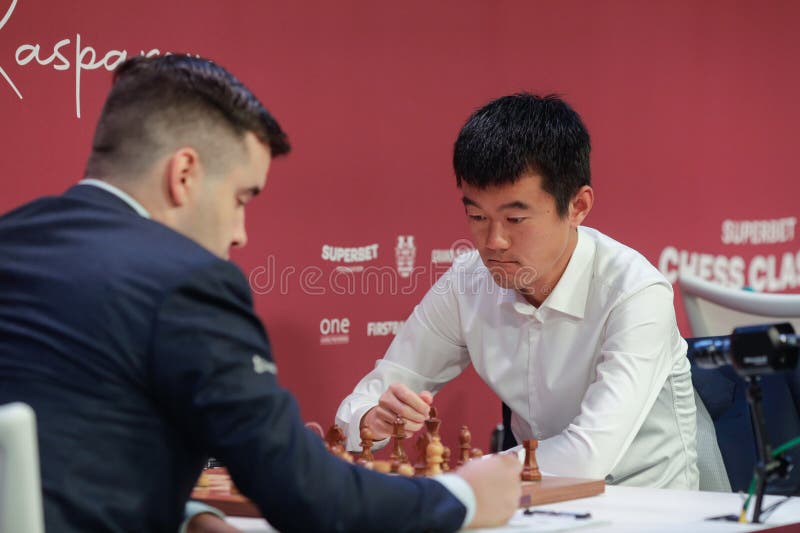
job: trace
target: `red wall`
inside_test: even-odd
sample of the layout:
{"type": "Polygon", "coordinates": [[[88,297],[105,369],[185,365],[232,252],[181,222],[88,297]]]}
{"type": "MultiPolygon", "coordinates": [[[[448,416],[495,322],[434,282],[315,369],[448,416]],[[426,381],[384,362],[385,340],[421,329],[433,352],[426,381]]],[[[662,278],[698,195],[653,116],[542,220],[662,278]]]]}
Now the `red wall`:
{"type": "MultiPolygon", "coordinates": [[[[113,64],[122,50],[132,54],[153,50],[197,53],[223,63],[255,91],[287,129],[296,151],[273,166],[266,194],[248,212],[250,243],[233,257],[252,281],[258,312],[269,327],[282,382],[297,393],[306,419],[329,423],[340,400],[386,349],[392,336],[367,336],[368,322],[403,321],[443,266],[430,264],[432,249],[445,249],[468,235],[450,165],[452,143],[467,114],[494,97],[521,90],[562,93],[583,116],[593,137],[593,172],[597,203],[587,223],[636,248],[672,276],[682,250],[688,267],[705,278],[732,285],[797,292],[800,285],[800,247],[795,236],[798,196],[796,161],[800,106],[799,33],[800,2],[668,1],[514,2],[510,1],[300,2],[139,1],[125,6],[98,1],[0,0],[0,105],[0,213],[39,195],[59,193],[81,177],[95,121],[111,78],[104,65],[113,64]],[[359,247],[378,244],[376,259],[350,264],[367,270],[335,275],[337,264],[322,259],[322,246],[359,247]],[[395,249],[399,236],[414,236],[417,284],[398,276],[395,249]],[[768,245],[752,238],[741,244],[730,243],[724,228],[755,228],[778,227],[768,245]],[[321,345],[323,319],[348,319],[348,344],[321,345]],[[384,278],[383,291],[373,282],[360,289],[369,271],[384,278]],[[784,222],[741,225],[739,221],[779,221],[784,222]],[[267,282],[272,273],[279,284],[270,289],[267,282]]],[[[454,444],[457,426],[467,422],[482,447],[499,415],[497,402],[471,371],[445,389],[438,399],[446,440],[454,444]]],[[[681,330],[689,333],[678,299],[681,330]]]]}

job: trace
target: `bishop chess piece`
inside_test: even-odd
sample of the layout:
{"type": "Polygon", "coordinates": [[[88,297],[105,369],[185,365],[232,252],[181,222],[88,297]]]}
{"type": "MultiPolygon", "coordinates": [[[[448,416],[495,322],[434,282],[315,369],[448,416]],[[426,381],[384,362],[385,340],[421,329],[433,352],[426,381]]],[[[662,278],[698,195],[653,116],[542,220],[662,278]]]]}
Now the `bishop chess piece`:
{"type": "Polygon", "coordinates": [[[535,451],[538,446],[538,441],[535,439],[523,440],[523,446],[525,450],[525,457],[521,474],[521,481],[540,481],[542,477],[536,460],[535,451]]]}

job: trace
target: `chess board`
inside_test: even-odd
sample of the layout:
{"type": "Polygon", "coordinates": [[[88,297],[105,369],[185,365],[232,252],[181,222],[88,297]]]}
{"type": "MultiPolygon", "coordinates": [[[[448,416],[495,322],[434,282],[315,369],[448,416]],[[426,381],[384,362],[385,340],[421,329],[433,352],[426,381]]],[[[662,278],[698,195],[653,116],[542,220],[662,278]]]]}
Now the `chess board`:
{"type": "MultiPolygon", "coordinates": [[[[603,493],[605,489],[605,482],[601,480],[595,480],[550,476],[544,476],[542,481],[522,482],[522,496],[520,500],[520,507],[527,507],[593,496],[603,493]]],[[[247,498],[231,488],[232,484],[226,468],[213,468],[205,471],[204,487],[196,487],[192,493],[192,499],[198,500],[215,507],[231,516],[254,517],[260,517],[260,513],[257,507],[247,498]]]]}

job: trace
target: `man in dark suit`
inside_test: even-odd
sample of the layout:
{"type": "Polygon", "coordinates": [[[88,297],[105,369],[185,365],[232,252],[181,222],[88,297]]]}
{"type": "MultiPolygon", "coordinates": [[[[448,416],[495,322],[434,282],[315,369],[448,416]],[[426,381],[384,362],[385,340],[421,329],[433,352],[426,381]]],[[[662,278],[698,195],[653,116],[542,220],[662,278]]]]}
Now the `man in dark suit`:
{"type": "Polygon", "coordinates": [[[327,453],[319,439],[303,427],[293,396],[279,386],[267,336],[253,309],[247,281],[227,259],[230,246],[245,245],[244,207],[263,188],[271,159],[288,153],[290,147],[281,128],[250,91],[218,65],[196,58],[175,55],[157,58],[133,58],[121,66],[99,120],[84,180],[61,196],[38,199],[0,217],[0,402],[23,401],[34,407],[38,422],[47,531],[177,531],[184,505],[205,460],[210,454],[226,463],[238,488],[255,502],[272,525],[283,531],[447,531],[506,522],[519,498],[518,462],[509,457],[472,462],[456,474],[436,480],[389,477],[344,462],[327,453]]]}

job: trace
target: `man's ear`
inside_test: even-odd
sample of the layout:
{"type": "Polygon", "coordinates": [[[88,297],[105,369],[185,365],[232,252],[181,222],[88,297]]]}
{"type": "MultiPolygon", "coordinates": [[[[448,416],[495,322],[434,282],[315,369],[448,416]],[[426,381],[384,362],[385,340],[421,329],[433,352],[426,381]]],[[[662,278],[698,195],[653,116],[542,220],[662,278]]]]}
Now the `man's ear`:
{"type": "Polygon", "coordinates": [[[167,162],[166,171],[166,181],[167,191],[170,202],[173,207],[183,206],[190,202],[203,177],[203,168],[196,150],[190,147],[185,147],[176,150],[167,162]]]}
{"type": "Polygon", "coordinates": [[[569,206],[569,212],[570,224],[574,227],[578,227],[590,212],[594,201],[594,196],[593,189],[589,186],[585,184],[573,197],[569,206]]]}

